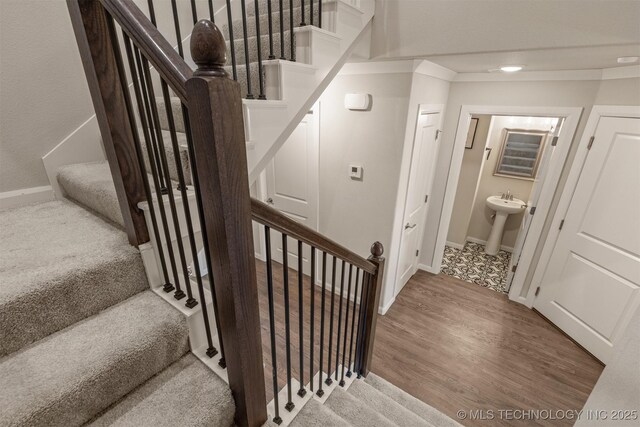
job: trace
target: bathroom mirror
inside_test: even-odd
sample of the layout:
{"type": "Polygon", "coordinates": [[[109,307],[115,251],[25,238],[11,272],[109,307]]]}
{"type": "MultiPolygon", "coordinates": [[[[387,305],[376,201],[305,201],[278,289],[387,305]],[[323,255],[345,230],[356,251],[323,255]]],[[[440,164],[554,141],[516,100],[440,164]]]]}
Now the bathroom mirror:
{"type": "Polygon", "coordinates": [[[505,134],[501,146],[494,174],[496,176],[503,176],[531,180],[535,179],[539,163],[548,133],[543,131],[533,130],[505,129],[505,134]]]}

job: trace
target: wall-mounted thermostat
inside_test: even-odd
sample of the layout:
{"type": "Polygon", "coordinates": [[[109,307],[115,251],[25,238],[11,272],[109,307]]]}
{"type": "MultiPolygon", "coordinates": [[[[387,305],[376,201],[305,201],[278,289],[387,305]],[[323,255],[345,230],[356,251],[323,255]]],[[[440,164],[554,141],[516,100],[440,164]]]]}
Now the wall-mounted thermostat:
{"type": "Polygon", "coordinates": [[[369,110],[371,103],[371,94],[366,94],[361,93],[359,94],[346,94],[344,102],[346,109],[360,111],[364,111],[369,110]]]}
{"type": "Polygon", "coordinates": [[[363,167],[360,165],[349,165],[349,177],[354,180],[361,180],[363,176],[363,167]]]}

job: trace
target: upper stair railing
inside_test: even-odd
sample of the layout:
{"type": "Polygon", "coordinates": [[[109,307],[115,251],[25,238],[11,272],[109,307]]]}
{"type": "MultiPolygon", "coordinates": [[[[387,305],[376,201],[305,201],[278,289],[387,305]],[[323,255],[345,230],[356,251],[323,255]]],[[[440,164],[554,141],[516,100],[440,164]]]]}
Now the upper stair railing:
{"type": "Polygon", "coordinates": [[[156,12],[150,3],[151,18],[147,18],[132,0],[67,0],[70,14],[130,243],[137,246],[155,238],[162,289],[190,309],[202,309],[208,357],[220,356],[219,365],[227,370],[228,381],[236,403],[236,425],[261,426],[267,419],[267,407],[259,293],[265,291],[269,304],[263,319],[269,323],[275,422],[280,421],[278,392],[285,381],[288,388],[284,410],[293,411],[292,393],[305,393],[308,378],[310,391],[322,395],[324,386],[353,374],[366,375],[370,370],[379,295],[384,267],[382,244],[373,244],[370,259],[365,259],[250,197],[240,83],[228,78],[225,37],[211,20],[198,20],[191,34],[190,54],[197,67],[194,71],[154,25],[156,12]],[[293,373],[289,286],[289,253],[286,244],[293,238],[298,250],[297,272],[308,272],[298,275],[298,303],[292,306],[298,313],[298,391],[291,388],[293,373]],[[264,227],[267,244],[266,289],[258,287],[252,220],[264,227]],[[270,242],[273,232],[283,242],[282,278],[275,277],[270,242]],[[285,293],[285,325],[277,323],[273,289],[281,285],[285,293]],[[278,376],[278,354],[284,346],[287,373],[282,382],[278,376]],[[286,339],[284,345],[278,345],[276,334],[284,329],[286,339]],[[315,314],[316,292],[321,305],[320,315],[315,314]],[[149,207],[148,224],[141,208],[144,203],[149,207]],[[310,254],[310,267],[304,267],[304,252],[310,254]],[[198,256],[199,247],[204,249],[204,266],[198,256]],[[330,283],[327,275],[328,261],[332,261],[330,283]],[[308,323],[304,318],[304,307],[309,307],[308,323]],[[202,278],[205,267],[209,274],[209,282],[202,278]],[[172,100],[172,94],[181,100],[177,106],[172,100]],[[305,279],[308,284],[307,300],[304,296],[305,279]],[[319,380],[314,385],[314,373],[318,372],[319,380]],[[321,334],[316,341],[316,323],[321,334]]]}

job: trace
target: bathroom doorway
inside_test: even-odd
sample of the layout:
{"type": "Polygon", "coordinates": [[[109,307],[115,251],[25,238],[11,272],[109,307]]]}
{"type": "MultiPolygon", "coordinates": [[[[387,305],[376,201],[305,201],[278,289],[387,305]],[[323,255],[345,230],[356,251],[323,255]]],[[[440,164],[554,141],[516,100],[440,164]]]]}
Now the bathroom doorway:
{"type": "Polygon", "coordinates": [[[466,135],[465,147],[442,259],[441,273],[506,294],[509,290],[510,283],[525,239],[536,210],[536,205],[563,122],[563,117],[482,114],[473,114],[466,135]]]}

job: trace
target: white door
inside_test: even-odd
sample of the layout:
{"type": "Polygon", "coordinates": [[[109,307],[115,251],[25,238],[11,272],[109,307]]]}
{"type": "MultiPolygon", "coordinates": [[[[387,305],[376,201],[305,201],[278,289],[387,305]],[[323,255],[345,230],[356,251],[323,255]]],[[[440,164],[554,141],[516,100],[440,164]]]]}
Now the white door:
{"type": "MultiPolygon", "coordinates": [[[[526,212],[522,221],[521,228],[517,236],[513,251],[509,262],[507,273],[506,290],[509,291],[515,272],[513,266],[517,265],[535,212],[532,213],[532,209],[537,205],[544,182],[549,164],[556,146],[552,144],[553,139],[558,137],[550,135],[548,141],[546,141],[545,146],[529,199],[527,202],[528,206],[526,212]]],[[[560,120],[556,126],[560,126],[560,120]]]]}
{"type": "Polygon", "coordinates": [[[439,113],[421,114],[418,120],[411,160],[410,173],[404,212],[403,225],[398,264],[398,272],[396,284],[396,294],[401,290],[412,275],[416,272],[420,247],[424,230],[424,221],[429,201],[435,168],[435,161],[437,157],[437,140],[440,117],[439,113]]]}
{"type": "Polygon", "coordinates": [[[604,363],[608,362],[619,339],[640,302],[640,119],[606,117],[600,119],[591,148],[587,156],[548,266],[542,280],[538,295],[533,306],[604,363]]]}
{"type": "MultiPolygon", "coordinates": [[[[266,202],[291,218],[317,231],[318,215],[318,123],[317,113],[319,109],[314,112],[309,112],[303,119],[288,139],[278,151],[266,169],[266,202]]],[[[282,263],[283,254],[281,233],[271,232],[272,259],[282,263]]],[[[298,259],[298,246],[296,240],[288,238],[287,249],[289,253],[288,262],[291,268],[297,269],[298,259]]],[[[310,252],[309,248],[304,245],[303,258],[304,270],[308,275],[308,267],[310,252]]]]}

